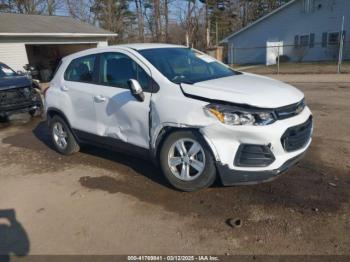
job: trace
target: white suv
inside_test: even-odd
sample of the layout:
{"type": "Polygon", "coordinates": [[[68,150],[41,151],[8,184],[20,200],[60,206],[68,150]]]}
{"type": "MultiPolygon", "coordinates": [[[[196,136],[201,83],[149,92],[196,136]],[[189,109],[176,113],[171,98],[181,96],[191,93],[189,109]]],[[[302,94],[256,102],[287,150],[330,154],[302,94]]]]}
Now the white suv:
{"type": "Polygon", "coordinates": [[[168,181],[179,190],[192,191],[210,186],[218,175],[224,185],[249,184],[271,180],[300,160],[311,143],[312,117],[309,107],[305,106],[303,93],[290,85],[264,77],[235,71],[201,52],[182,46],[162,44],[132,44],[85,50],[63,58],[46,94],[46,112],[53,143],[60,153],[67,155],[79,151],[79,145],[85,143],[118,149],[125,152],[149,157],[157,162],[168,181]]]}

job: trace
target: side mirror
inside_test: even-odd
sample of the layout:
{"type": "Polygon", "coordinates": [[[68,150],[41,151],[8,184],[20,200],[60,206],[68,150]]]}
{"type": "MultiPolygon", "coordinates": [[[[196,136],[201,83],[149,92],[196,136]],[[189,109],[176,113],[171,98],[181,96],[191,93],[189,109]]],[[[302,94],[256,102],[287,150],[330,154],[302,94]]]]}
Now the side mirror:
{"type": "Polygon", "coordinates": [[[24,75],[26,74],[22,71],[18,70],[16,73],[19,75],[24,75]]]}
{"type": "Polygon", "coordinates": [[[145,98],[144,93],[141,86],[138,81],[134,79],[130,79],[128,82],[128,83],[131,93],[138,101],[143,102],[145,98]]]}

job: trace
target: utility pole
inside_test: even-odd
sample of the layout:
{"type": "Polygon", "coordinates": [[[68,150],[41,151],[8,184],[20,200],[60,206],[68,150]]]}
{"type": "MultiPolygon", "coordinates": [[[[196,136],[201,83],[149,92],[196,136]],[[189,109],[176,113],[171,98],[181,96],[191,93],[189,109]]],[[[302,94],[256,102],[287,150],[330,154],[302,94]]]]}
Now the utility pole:
{"type": "Polygon", "coordinates": [[[340,37],[339,54],[338,61],[338,66],[337,71],[339,75],[341,72],[341,68],[343,52],[344,40],[344,36],[343,31],[344,33],[344,28],[345,16],[343,16],[342,20],[342,24],[341,28],[340,37]]]}

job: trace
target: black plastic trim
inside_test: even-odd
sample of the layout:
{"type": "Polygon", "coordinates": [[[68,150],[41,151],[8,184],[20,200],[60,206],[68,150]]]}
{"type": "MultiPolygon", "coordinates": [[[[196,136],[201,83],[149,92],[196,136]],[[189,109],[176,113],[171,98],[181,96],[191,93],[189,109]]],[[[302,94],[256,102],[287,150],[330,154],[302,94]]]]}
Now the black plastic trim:
{"type": "Polygon", "coordinates": [[[273,180],[286,171],[292,166],[299,162],[304,156],[306,152],[303,152],[302,154],[295,156],[297,157],[292,158],[287,161],[280,167],[276,169],[265,171],[243,171],[230,169],[227,165],[223,165],[218,162],[216,164],[218,172],[221,178],[222,183],[224,186],[235,185],[243,185],[256,184],[273,180]]]}
{"type": "Polygon", "coordinates": [[[71,129],[77,139],[79,143],[88,144],[101,147],[119,152],[125,154],[142,158],[148,160],[152,160],[152,152],[148,149],[144,148],[128,143],[115,138],[100,136],[83,131],[76,129],[71,129]]]}
{"type": "Polygon", "coordinates": [[[16,113],[26,113],[32,111],[30,110],[34,110],[35,107],[40,107],[42,106],[41,103],[36,102],[34,103],[29,103],[25,105],[9,107],[7,108],[0,107],[0,116],[4,117],[5,116],[9,116],[16,113]]]}
{"type": "Polygon", "coordinates": [[[271,164],[275,161],[275,157],[271,151],[269,146],[264,145],[246,144],[241,144],[238,149],[235,157],[234,164],[235,166],[244,167],[265,167],[271,164]]]}
{"type": "Polygon", "coordinates": [[[310,116],[307,121],[299,125],[290,127],[285,131],[281,138],[281,142],[283,147],[286,152],[291,152],[296,151],[304,147],[308,142],[310,140],[313,122],[312,120],[312,116],[310,116]]]}
{"type": "Polygon", "coordinates": [[[15,113],[20,112],[28,112],[34,109],[34,107],[42,107],[42,104],[40,100],[31,100],[36,96],[36,92],[32,86],[26,86],[22,87],[17,87],[9,89],[0,89],[0,116],[8,116],[15,113]],[[30,94],[24,96],[22,92],[25,88],[30,88],[30,94]],[[9,96],[8,92],[9,93],[14,93],[14,96],[9,96]]]}

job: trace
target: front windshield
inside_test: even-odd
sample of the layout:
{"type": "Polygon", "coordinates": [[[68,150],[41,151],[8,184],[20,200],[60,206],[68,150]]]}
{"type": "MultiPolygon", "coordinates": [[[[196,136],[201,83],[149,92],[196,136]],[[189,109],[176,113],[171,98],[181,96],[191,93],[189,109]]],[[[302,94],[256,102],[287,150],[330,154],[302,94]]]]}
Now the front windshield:
{"type": "Polygon", "coordinates": [[[237,73],[209,56],[201,54],[189,48],[159,48],[155,49],[147,49],[138,51],[166,77],[171,81],[175,83],[184,83],[195,84],[193,83],[224,77],[233,76],[237,73]]]}
{"type": "Polygon", "coordinates": [[[10,68],[7,66],[3,64],[0,64],[0,78],[15,76],[17,75],[16,72],[15,72],[10,68]]]}

